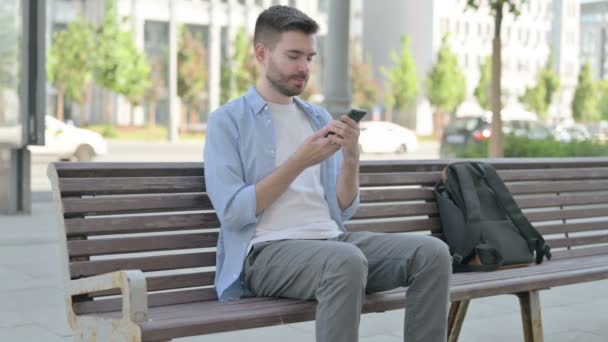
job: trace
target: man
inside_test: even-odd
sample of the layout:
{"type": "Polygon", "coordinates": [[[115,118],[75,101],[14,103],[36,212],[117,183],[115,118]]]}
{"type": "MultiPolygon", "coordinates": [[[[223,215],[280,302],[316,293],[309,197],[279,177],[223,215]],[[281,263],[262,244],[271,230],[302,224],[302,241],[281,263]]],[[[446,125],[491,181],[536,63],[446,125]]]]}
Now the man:
{"type": "Polygon", "coordinates": [[[286,297],[319,301],[316,312],[316,337],[319,342],[357,342],[360,314],[365,292],[377,292],[408,285],[404,338],[409,341],[446,341],[447,310],[451,263],[446,244],[432,237],[362,232],[352,233],[346,231],[343,223],[353,215],[359,204],[359,177],[358,124],[346,116],[334,121],[326,110],[298,99],[308,80],[315,49],[316,22],[297,9],[283,6],[273,6],[261,13],[256,22],[254,41],[255,58],[260,70],[260,79],[245,95],[221,107],[212,114],[208,122],[204,161],[207,190],[221,223],[221,231],[218,243],[216,285],[218,295],[222,300],[239,298],[245,295],[286,297]],[[326,136],[329,131],[337,133],[326,136]]]}

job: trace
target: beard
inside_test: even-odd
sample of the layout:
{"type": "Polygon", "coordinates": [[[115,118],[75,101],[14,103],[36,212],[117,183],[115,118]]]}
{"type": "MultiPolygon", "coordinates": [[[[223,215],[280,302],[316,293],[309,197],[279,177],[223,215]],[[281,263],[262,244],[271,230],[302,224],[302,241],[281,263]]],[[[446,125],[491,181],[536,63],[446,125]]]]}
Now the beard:
{"type": "Polygon", "coordinates": [[[286,75],[279,71],[272,59],[269,64],[268,71],[265,76],[266,78],[272,86],[274,88],[282,94],[286,96],[291,97],[299,95],[303,92],[306,87],[309,77],[308,73],[303,73],[288,75],[286,75]],[[302,86],[296,85],[290,85],[291,80],[304,80],[302,86]]]}

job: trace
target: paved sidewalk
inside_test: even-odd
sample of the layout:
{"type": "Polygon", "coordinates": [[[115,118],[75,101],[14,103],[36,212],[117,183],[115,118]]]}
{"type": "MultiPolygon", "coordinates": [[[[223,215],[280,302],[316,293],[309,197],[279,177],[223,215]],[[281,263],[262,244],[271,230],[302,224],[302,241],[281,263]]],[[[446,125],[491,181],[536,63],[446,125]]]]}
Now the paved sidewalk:
{"type": "MultiPolygon", "coordinates": [[[[54,208],[47,200],[33,203],[33,216],[0,216],[0,341],[72,341],[72,333],[66,321],[63,303],[59,253],[56,232],[54,208]]],[[[608,280],[558,288],[541,293],[545,338],[546,342],[604,342],[608,340],[608,280]]],[[[523,341],[517,298],[513,296],[503,296],[472,301],[460,340],[464,342],[488,341],[499,342],[523,341]]],[[[259,341],[274,341],[307,342],[314,341],[314,322],[249,330],[183,339],[178,341],[235,342],[245,340],[252,342],[259,341]]],[[[403,311],[393,311],[388,313],[363,315],[360,332],[361,342],[401,342],[403,311]]]]}

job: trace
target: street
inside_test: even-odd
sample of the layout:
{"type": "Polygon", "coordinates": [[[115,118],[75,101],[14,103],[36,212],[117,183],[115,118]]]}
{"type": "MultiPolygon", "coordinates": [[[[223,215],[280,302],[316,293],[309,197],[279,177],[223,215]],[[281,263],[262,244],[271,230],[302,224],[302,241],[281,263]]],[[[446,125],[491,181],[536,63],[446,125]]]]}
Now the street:
{"type": "MultiPolygon", "coordinates": [[[[203,144],[195,141],[186,141],[175,143],[161,142],[108,140],[108,154],[94,159],[98,162],[201,162],[203,159],[203,144]]],[[[418,150],[416,152],[400,154],[363,154],[360,159],[365,160],[406,159],[433,159],[438,157],[438,142],[420,141],[418,150]]],[[[50,191],[50,184],[46,175],[46,170],[49,162],[57,161],[51,158],[32,155],[32,191],[37,192],[46,192],[50,191]]],[[[36,199],[36,193],[33,198],[36,199]]]]}

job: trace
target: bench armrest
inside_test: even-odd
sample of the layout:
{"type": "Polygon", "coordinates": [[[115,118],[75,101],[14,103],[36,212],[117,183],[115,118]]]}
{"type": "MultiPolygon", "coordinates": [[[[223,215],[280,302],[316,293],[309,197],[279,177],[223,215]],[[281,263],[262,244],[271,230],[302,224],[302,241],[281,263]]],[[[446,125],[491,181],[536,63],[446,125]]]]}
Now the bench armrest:
{"type": "Polygon", "coordinates": [[[137,323],[147,321],[148,319],[147,288],[145,276],[141,270],[126,270],[113,272],[69,281],[66,287],[67,295],[71,296],[115,289],[120,289],[122,296],[122,309],[123,319],[127,317],[133,322],[137,323]]]}

